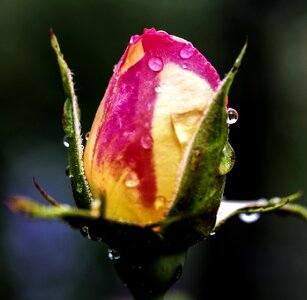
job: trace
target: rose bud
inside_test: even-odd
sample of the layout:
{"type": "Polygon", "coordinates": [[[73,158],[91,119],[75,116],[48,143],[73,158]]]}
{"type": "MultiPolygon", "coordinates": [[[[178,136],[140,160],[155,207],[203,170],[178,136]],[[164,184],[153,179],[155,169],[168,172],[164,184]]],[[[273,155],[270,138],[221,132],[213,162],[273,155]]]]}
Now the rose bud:
{"type": "MultiPolygon", "coordinates": [[[[192,148],[194,152],[194,159],[201,155],[193,145],[196,135],[204,121],[221,82],[219,76],[214,68],[200,52],[185,40],[154,29],[145,30],[142,35],[133,36],[125,52],[116,66],[112,77],[97,112],[88,138],[84,154],[84,167],[87,180],[94,199],[103,201],[104,217],[110,220],[143,226],[161,222],[169,215],[177,199],[187,167],[192,148]]],[[[224,134],[223,143],[214,151],[218,153],[217,164],[209,175],[216,174],[216,170],[221,159],[223,149],[227,141],[228,126],[226,120],[226,103],[225,99],[222,124],[224,134]]],[[[223,183],[218,186],[223,193],[223,183]]],[[[200,172],[206,173],[206,168],[200,172]]],[[[219,200],[214,210],[218,208],[219,200]]],[[[220,191],[217,196],[221,198],[220,191]]]]}

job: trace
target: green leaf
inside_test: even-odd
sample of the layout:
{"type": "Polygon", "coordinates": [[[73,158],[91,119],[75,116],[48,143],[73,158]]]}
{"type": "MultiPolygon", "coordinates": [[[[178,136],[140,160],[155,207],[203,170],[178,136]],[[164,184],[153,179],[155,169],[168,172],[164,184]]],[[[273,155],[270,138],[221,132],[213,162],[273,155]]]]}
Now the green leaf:
{"type": "MultiPolygon", "coordinates": [[[[214,226],[217,212],[223,194],[225,182],[225,176],[220,174],[225,174],[225,159],[231,159],[232,155],[230,149],[226,147],[228,143],[228,130],[226,106],[226,99],[231,85],[239,67],[245,52],[247,44],[245,44],[234,64],[232,68],[223,81],[212,102],[207,113],[203,117],[200,127],[194,139],[185,167],[174,205],[169,214],[170,218],[182,219],[189,226],[194,227],[190,223],[195,223],[194,228],[202,237],[208,235],[214,226]],[[224,168],[220,168],[222,162],[224,168]],[[200,218],[195,218],[196,214],[200,218]]],[[[230,166],[227,167],[230,171],[230,166]]]]}
{"type": "Polygon", "coordinates": [[[218,229],[227,221],[234,216],[245,213],[243,214],[265,213],[274,211],[278,212],[282,212],[291,214],[296,215],[307,221],[307,208],[301,205],[295,204],[290,203],[296,200],[301,197],[301,193],[296,193],[289,196],[283,197],[282,198],[276,197],[268,200],[266,199],[261,199],[253,201],[242,201],[226,200],[222,200],[221,204],[218,211],[217,218],[215,226],[214,231],[218,229]]]}
{"type": "Polygon", "coordinates": [[[66,141],[69,145],[68,149],[69,161],[69,170],[73,193],[77,206],[81,208],[90,209],[92,198],[91,192],[85,176],[83,162],[83,149],[84,147],[82,142],[80,118],[80,111],[74,89],[72,74],[62,54],[55,34],[51,31],[51,44],[56,54],[58,63],[60,69],[63,86],[66,99],[64,106],[63,119],[63,127],[66,135],[65,137],[66,141]]]}

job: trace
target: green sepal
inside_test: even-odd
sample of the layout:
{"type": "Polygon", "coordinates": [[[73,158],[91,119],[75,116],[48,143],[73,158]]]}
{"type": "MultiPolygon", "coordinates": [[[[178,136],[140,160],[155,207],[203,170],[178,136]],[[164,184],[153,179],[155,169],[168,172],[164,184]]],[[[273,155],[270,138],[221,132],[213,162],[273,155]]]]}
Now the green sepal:
{"type": "MultiPolygon", "coordinates": [[[[225,175],[221,175],[220,168],[221,164],[225,165],[225,148],[228,143],[228,130],[226,106],[226,99],[231,85],[243,58],[247,44],[245,44],[235,62],[233,67],[222,82],[207,112],[203,117],[200,127],[195,137],[190,150],[174,204],[167,218],[175,217],[180,221],[173,224],[166,221],[163,231],[165,232],[170,230],[172,234],[176,232],[179,225],[182,231],[185,227],[189,231],[193,228],[192,236],[206,237],[214,227],[217,213],[224,190],[225,180],[225,175]],[[194,217],[186,217],[190,215],[194,217]],[[195,218],[196,215],[200,217],[195,218]]],[[[226,159],[231,159],[230,150],[226,148],[226,159]]]]}
{"type": "Polygon", "coordinates": [[[81,208],[90,209],[92,198],[91,192],[85,176],[83,162],[83,149],[84,147],[82,141],[80,118],[80,112],[74,88],[72,74],[62,54],[55,34],[51,31],[51,44],[56,54],[58,63],[60,70],[64,91],[66,99],[64,104],[63,119],[63,127],[65,134],[65,139],[69,146],[68,148],[69,162],[69,176],[71,180],[72,189],[77,206],[81,208]]]}

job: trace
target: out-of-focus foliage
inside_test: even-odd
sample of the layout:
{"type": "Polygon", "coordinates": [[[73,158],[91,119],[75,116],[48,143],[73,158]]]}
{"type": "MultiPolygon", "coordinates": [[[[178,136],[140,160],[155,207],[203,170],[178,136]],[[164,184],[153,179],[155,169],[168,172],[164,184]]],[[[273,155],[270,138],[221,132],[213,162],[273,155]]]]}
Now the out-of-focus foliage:
{"type": "MultiPolygon", "coordinates": [[[[233,199],[249,199],[287,194],[300,190],[307,191],[306,169],[307,127],[307,57],[307,4],[304,0],[282,1],[197,0],[188,2],[183,0],[153,1],[129,0],[118,1],[104,0],[65,0],[43,1],[1,0],[0,5],[0,100],[0,133],[1,137],[0,158],[0,195],[2,200],[9,194],[16,193],[37,196],[31,185],[31,176],[36,176],[49,192],[61,201],[72,203],[69,182],[65,179],[66,151],[62,145],[61,113],[64,100],[56,62],[49,43],[49,30],[51,26],[59,37],[65,57],[75,74],[75,79],[85,133],[89,128],[112,71],[131,35],[142,32],[144,27],[156,27],[192,41],[216,67],[221,76],[228,70],[247,36],[249,41],[248,51],[230,95],[230,106],[236,108],[240,115],[239,122],[231,127],[230,139],[237,156],[237,162],[227,181],[226,196],[233,199]]],[[[216,299],[225,295],[239,299],[305,299],[307,292],[307,242],[306,225],[297,219],[274,216],[265,216],[253,224],[245,224],[236,219],[210,239],[190,251],[186,268],[182,280],[174,287],[188,293],[195,299],[216,299]]],[[[128,294],[121,285],[107,257],[107,248],[86,240],[60,223],[32,222],[25,218],[13,215],[1,204],[0,209],[0,293],[3,299],[23,300],[54,299],[117,299],[128,294]]]]}

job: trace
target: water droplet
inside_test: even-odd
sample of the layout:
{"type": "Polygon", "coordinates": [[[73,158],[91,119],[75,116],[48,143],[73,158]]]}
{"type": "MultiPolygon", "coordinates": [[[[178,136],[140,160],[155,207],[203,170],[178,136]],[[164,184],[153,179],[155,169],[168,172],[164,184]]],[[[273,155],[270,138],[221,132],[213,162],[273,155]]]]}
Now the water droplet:
{"type": "Polygon", "coordinates": [[[108,257],[111,261],[120,259],[120,253],[114,249],[108,249],[108,257]]]}
{"type": "Polygon", "coordinates": [[[175,280],[179,280],[182,275],[183,269],[183,267],[182,266],[178,266],[175,272],[175,276],[174,274],[175,280]]]}
{"type": "Polygon", "coordinates": [[[68,140],[66,139],[68,139],[67,136],[64,136],[63,141],[63,145],[68,148],[69,146],[68,140]]]}
{"type": "Polygon", "coordinates": [[[70,166],[68,165],[65,170],[66,177],[67,175],[69,178],[73,177],[70,173],[70,166]]]}
{"type": "Polygon", "coordinates": [[[155,87],[154,89],[156,93],[160,93],[161,91],[161,87],[159,86],[155,87]]]}
{"type": "Polygon", "coordinates": [[[183,69],[186,69],[187,67],[186,63],[185,65],[184,63],[182,66],[183,69]]]}
{"type": "Polygon", "coordinates": [[[188,59],[192,57],[195,51],[195,47],[194,49],[191,45],[186,45],[181,49],[179,54],[182,59],[188,59]]]}
{"type": "Polygon", "coordinates": [[[163,68],[163,63],[162,59],[161,59],[157,57],[153,57],[148,60],[148,65],[151,70],[157,72],[161,71],[163,68]]]}
{"type": "Polygon", "coordinates": [[[149,149],[151,148],[153,143],[153,140],[151,136],[152,135],[146,134],[142,136],[141,139],[141,144],[144,149],[149,149]]]}
{"type": "Polygon", "coordinates": [[[113,74],[115,71],[117,66],[116,63],[113,67],[113,74]]]}
{"type": "Polygon", "coordinates": [[[165,207],[167,201],[165,197],[163,196],[158,196],[155,200],[154,205],[156,210],[158,210],[164,207],[165,207]]]}
{"type": "Polygon", "coordinates": [[[130,188],[132,188],[138,186],[140,182],[139,181],[138,175],[134,172],[133,171],[128,173],[125,179],[125,185],[130,188]]]}
{"type": "Polygon", "coordinates": [[[98,217],[100,216],[101,202],[100,200],[96,199],[92,201],[91,206],[91,211],[93,216],[98,217]]]}
{"type": "Polygon", "coordinates": [[[239,215],[239,219],[244,222],[247,223],[253,223],[260,219],[260,213],[242,213],[240,214],[239,215]]]}
{"type": "Polygon", "coordinates": [[[85,135],[85,140],[88,140],[90,133],[91,132],[87,132],[85,135]]]}
{"type": "Polygon", "coordinates": [[[213,236],[217,233],[213,231],[213,232],[210,233],[210,236],[213,236]]]}
{"type": "Polygon", "coordinates": [[[89,232],[89,228],[86,226],[82,226],[80,229],[82,235],[87,238],[90,239],[91,239],[89,232]]]}
{"type": "Polygon", "coordinates": [[[135,35],[131,37],[129,43],[132,44],[136,43],[139,39],[139,35],[135,35]]]}
{"type": "Polygon", "coordinates": [[[83,189],[83,187],[81,183],[77,183],[76,187],[76,191],[80,194],[82,193],[83,189]]]}
{"type": "Polygon", "coordinates": [[[236,123],[238,119],[239,116],[237,111],[236,110],[232,108],[228,108],[227,113],[227,123],[231,125],[232,124],[236,123]]]}

